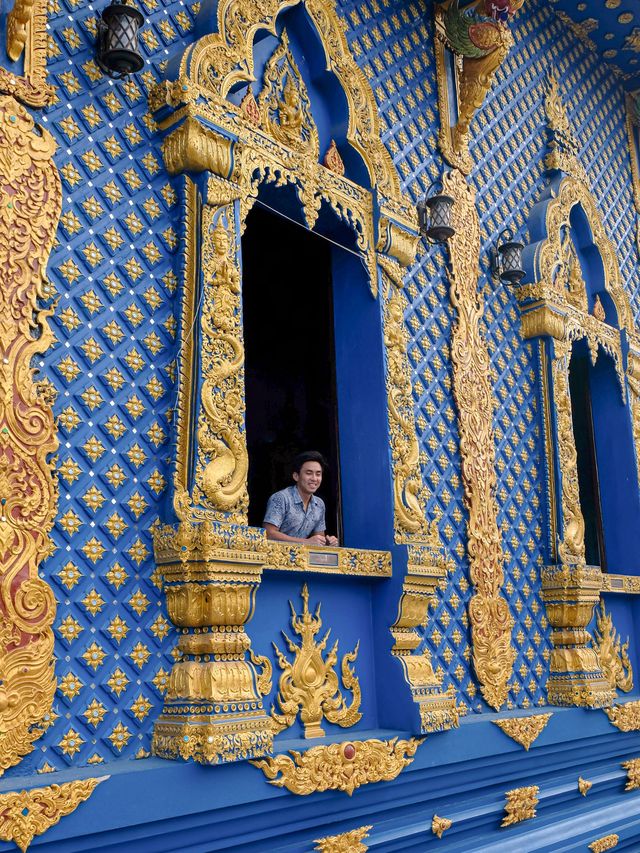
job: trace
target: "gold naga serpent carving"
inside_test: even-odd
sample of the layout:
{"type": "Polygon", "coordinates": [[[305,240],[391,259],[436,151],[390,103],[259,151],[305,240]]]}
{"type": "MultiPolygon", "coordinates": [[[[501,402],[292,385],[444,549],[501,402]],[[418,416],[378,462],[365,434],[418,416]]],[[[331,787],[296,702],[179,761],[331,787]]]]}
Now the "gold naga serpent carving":
{"type": "Polygon", "coordinates": [[[429,534],[426,506],[427,492],[422,480],[419,464],[419,443],[416,434],[412,401],[410,370],[407,355],[408,336],[404,321],[405,300],[402,294],[403,273],[399,264],[391,259],[379,257],[384,286],[384,342],[387,354],[386,382],[392,456],[394,471],[394,495],[396,530],[396,540],[401,541],[408,534],[429,534]]]}
{"type": "Polygon", "coordinates": [[[475,194],[460,171],[454,170],[444,177],[445,192],[454,197],[453,221],[456,232],[451,240],[450,299],[458,314],[452,332],[451,350],[454,398],[458,409],[463,482],[469,514],[467,540],[471,580],[475,589],[469,605],[473,647],[473,662],[485,700],[497,710],[506,700],[516,653],[511,643],[513,620],[506,600],[500,592],[504,579],[503,556],[497,519],[495,453],[492,424],[493,404],[488,350],[480,328],[484,303],[477,287],[479,275],[479,220],[475,205],[475,194]]]}
{"type": "Polygon", "coordinates": [[[355,725],[361,718],[359,711],[361,696],[359,681],[350,665],[357,658],[359,642],[353,651],[344,655],[341,668],[343,687],[351,691],[353,697],[351,703],[347,704],[340,690],[338,676],[334,670],[338,657],[338,639],[323,660],[323,653],[326,648],[330,631],[318,642],[315,638],[322,626],[319,602],[315,614],[310,614],[308,606],[309,594],[306,583],[302,588],[303,610],[299,616],[290,600],[292,630],[303,640],[299,646],[282,632],[289,651],[295,656],[291,664],[275,643],[273,643],[279,665],[283,671],[280,677],[277,701],[281,712],[271,709],[274,735],[292,725],[299,711],[304,728],[306,738],[322,737],[325,733],[320,724],[324,716],[330,722],[345,728],[355,725]]]}
{"type": "Polygon", "coordinates": [[[61,209],[61,184],[53,159],[56,144],[48,131],[36,126],[26,110],[10,96],[0,96],[0,184],[5,202],[0,208],[0,345],[2,384],[0,408],[0,667],[0,774],[33,750],[33,743],[42,733],[56,686],[53,667],[55,600],[50,586],[38,576],[38,566],[53,548],[49,534],[55,515],[58,495],[51,457],[57,446],[52,408],[52,385],[34,380],[33,358],[46,351],[54,339],[47,322],[54,309],[40,307],[38,301],[51,295],[45,272],[61,209]]]}
{"type": "Polygon", "coordinates": [[[232,212],[224,212],[207,205],[202,214],[203,252],[203,273],[205,292],[202,320],[203,385],[201,395],[203,409],[199,421],[198,436],[200,449],[210,460],[204,465],[200,460],[196,478],[209,501],[222,513],[236,512],[245,515],[248,501],[247,488],[248,458],[243,429],[244,419],[243,369],[244,357],[240,311],[240,276],[236,263],[235,227],[232,212]]]}
{"type": "MultiPolygon", "coordinates": [[[[497,71],[515,42],[506,22],[484,12],[487,5],[484,0],[478,0],[460,9],[458,0],[446,0],[435,7],[435,45],[439,108],[441,123],[438,140],[443,155],[450,164],[468,175],[474,165],[468,150],[470,124],[477,110],[481,107],[497,71]],[[457,58],[455,80],[450,84],[446,66],[445,49],[451,50],[457,58]],[[452,117],[450,90],[455,87],[453,98],[457,108],[457,115],[452,117]]],[[[511,18],[523,5],[525,0],[508,0],[501,11],[511,18]]]]}

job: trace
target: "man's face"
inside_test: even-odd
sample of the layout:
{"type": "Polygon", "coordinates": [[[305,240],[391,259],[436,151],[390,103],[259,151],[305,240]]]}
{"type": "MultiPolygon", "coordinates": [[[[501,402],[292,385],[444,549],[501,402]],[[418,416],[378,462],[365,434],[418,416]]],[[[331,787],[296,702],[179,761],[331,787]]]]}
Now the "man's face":
{"type": "Polygon", "coordinates": [[[322,466],[317,462],[310,461],[303,464],[299,472],[293,472],[293,478],[302,493],[314,494],[320,486],[322,479],[322,466]]]}

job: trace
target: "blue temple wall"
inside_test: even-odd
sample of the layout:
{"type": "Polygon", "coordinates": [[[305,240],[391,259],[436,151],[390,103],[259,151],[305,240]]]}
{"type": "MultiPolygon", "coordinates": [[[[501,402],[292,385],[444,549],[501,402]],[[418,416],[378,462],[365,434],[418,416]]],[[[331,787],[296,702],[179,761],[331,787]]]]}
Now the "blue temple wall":
{"type": "MultiPolygon", "coordinates": [[[[151,723],[160,711],[176,642],[153,561],[150,526],[167,508],[176,373],[182,184],[167,175],[146,96],[168,60],[193,41],[198,4],[143,2],[145,71],[125,83],[106,80],[94,64],[95,6],[69,0],[50,1],[49,73],[59,98],[38,120],[56,137],[63,192],[62,218],[47,272],[59,298],[52,322],[57,341],[39,366],[58,391],[60,509],[53,534],[56,550],[42,568],[59,601],[55,627],[58,688],[49,727],[30,755],[0,779],[0,791],[50,782],[110,774],[88,802],[33,844],[51,852],[96,849],[178,850],[309,851],[315,838],[373,822],[372,849],[384,851],[436,849],[430,826],[435,811],[456,819],[448,850],[577,850],[606,829],[624,828],[620,849],[637,849],[639,803],[631,793],[620,799],[625,776],[619,763],[640,752],[637,735],[616,731],[602,713],[560,708],[528,754],[490,723],[491,717],[473,677],[467,607],[470,595],[459,446],[449,350],[453,319],[443,248],[423,245],[405,283],[406,322],[422,471],[442,538],[456,567],[439,591],[422,640],[446,686],[454,685],[466,714],[459,729],[430,737],[411,766],[392,783],[364,787],[351,798],[331,792],[300,799],[267,785],[260,772],[244,764],[210,769],[150,758],[151,723]],[[535,782],[543,792],[538,820],[498,835],[506,789],[535,782]],[[582,766],[595,780],[592,800],[577,795],[575,770],[582,766]]],[[[640,313],[640,275],[622,86],[556,16],[551,5],[531,0],[512,25],[515,43],[472,125],[473,184],[478,194],[485,323],[496,402],[495,425],[498,515],[505,556],[505,594],[516,622],[512,641],[518,652],[507,708],[511,710],[544,707],[551,645],[540,589],[540,571],[550,558],[539,354],[535,345],[523,341],[514,293],[489,275],[489,254],[503,228],[510,227],[526,240],[528,216],[546,186],[544,93],[548,72],[555,72],[597,205],[616,250],[636,319],[640,313]]],[[[405,192],[415,203],[445,168],[437,147],[438,117],[431,2],[337,2],[352,52],[372,85],[379,108],[383,140],[394,158],[405,192]]],[[[319,576],[308,578],[312,607],[317,600],[342,654],[363,637],[389,627],[370,624],[375,583],[319,576]]],[[[271,574],[258,591],[256,612],[248,627],[255,651],[266,654],[288,624],[288,599],[300,605],[300,577],[271,574]]],[[[380,702],[395,700],[382,686],[376,701],[376,659],[372,645],[362,644],[357,666],[363,687],[363,719],[354,730],[327,726],[328,735],[340,738],[379,735],[380,702]]],[[[629,597],[606,597],[621,637],[634,636],[637,615],[629,597]]],[[[278,750],[309,747],[298,722],[275,742],[278,750]]],[[[635,672],[639,672],[637,646],[629,648],[635,672]]]]}

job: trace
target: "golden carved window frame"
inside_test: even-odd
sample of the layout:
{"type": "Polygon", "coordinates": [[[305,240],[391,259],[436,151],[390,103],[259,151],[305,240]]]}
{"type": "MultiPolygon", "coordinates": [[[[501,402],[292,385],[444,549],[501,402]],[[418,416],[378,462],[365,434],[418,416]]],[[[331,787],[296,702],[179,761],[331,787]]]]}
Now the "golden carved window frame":
{"type": "MultiPolygon", "coordinates": [[[[407,348],[408,334],[404,321],[406,302],[402,289],[405,271],[414,261],[419,240],[415,204],[403,195],[392,157],[381,140],[376,100],[370,85],[349,51],[343,24],[332,0],[278,0],[257,4],[249,0],[220,0],[217,9],[217,30],[186,49],[178,67],[177,80],[163,82],[150,93],[150,106],[166,136],[163,147],[165,164],[171,175],[185,174],[184,234],[184,295],[181,329],[190,330],[196,318],[195,291],[197,268],[207,251],[207,228],[200,246],[196,232],[201,194],[210,224],[224,217],[237,228],[236,241],[263,180],[295,185],[307,224],[312,229],[322,199],[357,232],[359,249],[369,270],[372,294],[381,300],[381,317],[386,353],[386,383],[393,491],[395,542],[407,545],[408,567],[402,583],[396,621],[391,628],[393,640],[392,655],[398,659],[413,700],[420,732],[439,731],[458,724],[455,690],[443,691],[427,650],[417,653],[422,639],[416,629],[426,621],[429,599],[450,568],[435,522],[427,519],[427,490],[422,480],[407,348]],[[345,141],[360,155],[369,174],[370,188],[361,186],[317,163],[312,163],[258,128],[241,109],[226,97],[235,84],[253,81],[253,36],[261,28],[277,36],[276,21],[281,11],[303,5],[324,48],[326,70],[334,74],[346,95],[349,115],[345,141]]],[[[231,511],[220,504],[198,508],[190,491],[187,466],[192,453],[198,454],[192,382],[187,367],[196,356],[190,335],[178,364],[177,439],[178,462],[174,480],[174,510],[180,522],[177,529],[162,527],[159,539],[167,535],[176,546],[186,569],[200,558],[182,547],[198,525],[204,538],[211,524],[221,531],[228,548],[240,548],[260,531],[247,527],[241,491],[231,511]]],[[[387,552],[359,552],[359,567],[346,573],[381,577],[392,574],[387,552]]],[[[302,549],[296,549],[294,565],[272,567],[306,571],[302,549]]],[[[266,543],[258,548],[264,568],[271,568],[266,543]]],[[[240,396],[244,405],[244,380],[238,370],[240,396]]],[[[234,295],[239,314],[239,294],[234,295]]]]}
{"type": "Polygon", "coordinates": [[[552,342],[553,347],[540,347],[547,466],[550,489],[550,507],[551,551],[556,561],[575,565],[584,564],[584,521],[580,506],[577,479],[577,459],[571,419],[571,406],[568,387],[568,367],[573,341],[585,338],[594,360],[600,347],[613,359],[624,399],[629,392],[639,480],[640,476],[640,334],[634,324],[630,300],[624,289],[615,247],[606,232],[594,198],[587,186],[575,176],[565,176],[547,207],[545,219],[545,238],[537,245],[535,254],[536,282],[518,287],[517,296],[521,312],[523,338],[528,339],[539,338],[552,342]],[[562,287],[555,284],[554,277],[562,252],[561,231],[576,206],[582,210],[591,231],[593,244],[599,252],[604,272],[604,287],[612,300],[618,317],[618,329],[570,303],[562,287]],[[561,474],[560,489],[556,492],[554,481],[554,462],[556,457],[561,474]],[[563,530],[561,534],[554,529],[559,499],[563,530]],[[558,425],[558,436],[554,443],[551,426],[554,408],[558,425]],[[623,357],[623,335],[628,345],[626,366],[623,357]]]}
{"type": "MultiPolygon", "coordinates": [[[[323,200],[355,231],[358,245],[367,266],[372,293],[376,297],[379,279],[388,298],[405,299],[400,293],[405,269],[413,263],[418,243],[416,214],[413,202],[403,196],[393,160],[381,140],[377,107],[369,84],[350,53],[343,27],[330,0],[282,0],[265,5],[236,0],[225,0],[217,5],[217,32],[203,37],[184,52],[176,81],[159,84],[150,95],[150,108],[159,115],[160,128],[169,132],[163,143],[164,161],[170,174],[208,172],[206,205],[216,207],[238,202],[240,232],[263,182],[289,183],[296,187],[308,228],[312,228],[323,200]],[[241,109],[226,98],[231,88],[239,82],[253,79],[253,37],[259,28],[276,34],[276,20],[281,11],[303,4],[323,43],[327,70],[335,74],[347,97],[349,116],[346,140],[361,156],[371,180],[372,190],[361,186],[277,142],[249,121],[241,109]],[[374,195],[378,213],[374,220],[374,195]]],[[[418,458],[418,445],[414,423],[398,422],[398,405],[389,404],[391,431],[400,435],[400,450],[394,454],[394,488],[397,538],[425,537],[429,532],[423,500],[417,504],[413,495],[423,489],[418,458]]],[[[189,495],[187,466],[194,450],[191,386],[185,368],[194,358],[193,340],[183,342],[184,353],[179,366],[177,418],[178,465],[176,469],[174,508],[179,519],[196,520],[212,515],[217,520],[247,524],[245,515],[210,506],[202,513],[194,507],[189,495]]],[[[198,263],[194,225],[197,214],[197,193],[187,186],[185,208],[185,297],[181,327],[190,330],[196,317],[193,302],[198,263]]],[[[403,352],[402,389],[394,388],[395,399],[407,397],[402,409],[412,408],[406,345],[403,352]]]]}

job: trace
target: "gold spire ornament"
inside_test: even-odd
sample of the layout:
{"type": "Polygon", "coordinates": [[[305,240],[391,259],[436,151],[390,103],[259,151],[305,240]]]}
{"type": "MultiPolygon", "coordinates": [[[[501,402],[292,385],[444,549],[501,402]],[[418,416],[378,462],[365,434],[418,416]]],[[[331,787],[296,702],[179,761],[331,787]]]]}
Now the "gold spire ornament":
{"type": "Polygon", "coordinates": [[[351,704],[347,704],[340,690],[338,677],[334,669],[338,656],[338,643],[337,639],[325,659],[323,655],[330,633],[330,629],[319,643],[315,638],[322,626],[319,603],[313,616],[308,609],[309,594],[306,583],[302,588],[303,610],[299,617],[290,601],[291,625],[295,633],[303,639],[299,647],[282,631],[288,650],[295,656],[293,662],[289,662],[277,645],[273,644],[282,671],[277,699],[281,713],[272,708],[273,732],[277,734],[293,724],[299,712],[307,738],[322,737],[325,733],[321,726],[323,716],[330,722],[346,728],[355,725],[361,718],[359,711],[361,696],[359,681],[350,665],[357,658],[359,642],[353,652],[344,655],[342,663],[342,680],[344,688],[351,691],[353,698],[351,704]]]}

